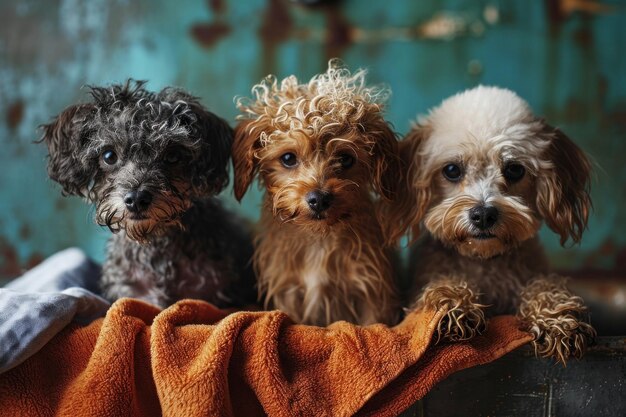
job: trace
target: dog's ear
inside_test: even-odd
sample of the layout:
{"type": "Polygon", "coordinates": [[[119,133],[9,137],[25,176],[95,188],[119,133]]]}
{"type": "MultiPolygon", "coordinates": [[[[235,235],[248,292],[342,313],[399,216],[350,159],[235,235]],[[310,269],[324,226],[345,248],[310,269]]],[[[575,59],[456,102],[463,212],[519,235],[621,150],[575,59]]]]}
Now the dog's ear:
{"type": "Polygon", "coordinates": [[[589,192],[590,184],[591,164],[584,152],[562,132],[558,129],[545,125],[543,133],[550,142],[550,144],[543,157],[551,162],[552,168],[547,172],[541,172],[537,179],[537,207],[549,227],[560,236],[560,242],[563,246],[570,237],[574,243],[579,243],[586,228],[589,212],[592,206],[589,192]]]}
{"type": "Polygon", "coordinates": [[[233,139],[233,130],[226,121],[213,113],[205,109],[200,103],[195,100],[189,100],[188,104],[192,110],[195,116],[195,121],[191,126],[195,131],[193,135],[201,139],[201,150],[198,155],[196,171],[192,178],[194,185],[208,184],[211,193],[219,193],[227,185],[229,180],[228,167],[233,139]]]}
{"type": "MultiPolygon", "coordinates": [[[[192,185],[203,192],[218,193],[229,183],[228,166],[233,137],[233,130],[226,121],[208,110],[201,104],[198,98],[179,88],[166,87],[158,93],[155,97],[172,105],[177,116],[182,124],[188,128],[190,139],[199,140],[200,148],[198,152],[194,152],[194,162],[188,169],[192,169],[191,178],[192,185]],[[182,113],[177,113],[177,109],[183,109],[182,113]]],[[[143,82],[137,82],[138,87],[133,91],[133,95],[140,98],[144,95],[151,99],[151,94],[141,89],[143,82]]]]}
{"type": "Polygon", "coordinates": [[[235,197],[240,202],[253,180],[258,166],[255,154],[259,144],[258,136],[257,132],[251,130],[252,121],[241,121],[235,129],[235,137],[232,150],[232,157],[234,169],[234,175],[235,179],[234,188],[235,197]]]}
{"type": "Polygon", "coordinates": [[[395,195],[402,177],[403,172],[398,152],[398,142],[395,134],[389,125],[383,121],[375,134],[375,141],[373,149],[374,157],[374,165],[372,173],[372,181],[375,191],[387,200],[392,200],[395,195]]]}
{"type": "Polygon", "coordinates": [[[93,104],[78,104],[67,108],[50,123],[41,126],[43,134],[39,142],[45,142],[49,150],[48,169],[49,177],[62,186],[64,195],[77,195],[88,198],[88,188],[97,168],[97,164],[86,159],[82,161],[81,156],[87,145],[89,133],[87,120],[94,115],[95,108],[93,104]]]}
{"type": "Polygon", "coordinates": [[[385,204],[385,209],[383,210],[384,224],[387,224],[386,231],[389,243],[397,242],[408,229],[410,242],[416,240],[419,235],[421,222],[429,206],[431,198],[432,174],[425,172],[423,164],[423,145],[427,139],[430,131],[427,127],[418,126],[412,129],[399,144],[399,152],[401,163],[401,167],[404,171],[397,195],[393,202],[385,204]]]}

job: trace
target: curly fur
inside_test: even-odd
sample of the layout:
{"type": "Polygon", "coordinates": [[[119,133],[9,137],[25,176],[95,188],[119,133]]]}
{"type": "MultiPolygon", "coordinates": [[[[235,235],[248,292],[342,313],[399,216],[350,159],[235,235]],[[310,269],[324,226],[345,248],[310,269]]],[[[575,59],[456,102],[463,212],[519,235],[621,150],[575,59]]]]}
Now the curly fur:
{"type": "Polygon", "coordinates": [[[582,299],[572,294],[567,288],[565,278],[553,275],[543,277],[537,277],[526,286],[521,295],[521,303],[517,314],[524,324],[525,329],[535,336],[533,343],[537,356],[553,357],[565,365],[567,357],[573,356],[577,358],[581,358],[587,347],[596,338],[596,333],[592,326],[587,323],[588,319],[587,309],[582,299]]]}
{"type": "Polygon", "coordinates": [[[449,341],[461,341],[470,339],[476,335],[483,333],[486,329],[486,322],[483,310],[485,305],[477,303],[478,296],[468,287],[466,282],[447,284],[441,282],[425,287],[415,307],[426,308],[433,310],[446,310],[445,314],[436,326],[437,344],[442,338],[449,341]]]}
{"type": "Polygon", "coordinates": [[[225,121],[203,108],[198,99],[180,89],[166,88],[159,92],[150,92],[144,88],[145,81],[131,81],[108,87],[90,87],[91,101],[66,108],[52,123],[43,126],[44,133],[42,139],[48,145],[49,153],[48,171],[51,178],[61,184],[64,194],[80,195],[96,206],[95,217],[98,224],[106,226],[116,234],[110,239],[102,280],[102,291],[111,300],[124,296],[136,296],[163,307],[184,296],[203,298],[222,306],[248,302],[253,291],[252,273],[246,266],[251,253],[251,241],[211,196],[222,190],[228,182],[227,168],[233,131],[225,121]],[[124,197],[137,190],[150,194],[152,201],[140,212],[129,210],[124,197]],[[104,154],[112,151],[116,157],[113,163],[105,162],[104,154]]]}
{"type": "MultiPolygon", "coordinates": [[[[542,221],[561,236],[562,245],[570,238],[578,243],[586,226],[591,202],[589,195],[590,164],[583,152],[565,135],[534,116],[525,102],[509,90],[480,86],[447,99],[420,122],[400,145],[400,152],[408,171],[399,203],[385,206],[384,210],[392,226],[390,232],[395,240],[408,228],[414,241],[423,226],[428,234],[416,246],[412,257],[418,283],[429,284],[418,299],[429,298],[430,303],[465,305],[464,311],[474,311],[479,301],[491,306],[490,313],[503,313],[518,310],[535,334],[538,354],[562,359],[571,354],[580,355],[592,332],[579,313],[583,302],[561,287],[552,286],[543,278],[548,271],[547,262],[536,236],[542,221]],[[487,205],[497,209],[498,218],[485,232],[470,220],[471,209],[487,205]],[[510,162],[524,166],[525,174],[515,181],[505,177],[505,168],[510,162]],[[460,167],[461,175],[457,181],[449,181],[443,174],[443,168],[452,163],[460,167]],[[529,289],[528,285],[544,285],[544,292],[529,289]],[[537,278],[542,284],[529,284],[537,278]],[[468,294],[481,295],[470,300],[468,294]]],[[[444,339],[459,338],[459,328],[475,328],[478,314],[458,315],[458,326],[442,326],[444,339]]]]}
{"type": "Polygon", "coordinates": [[[299,322],[324,325],[341,319],[361,324],[378,322],[391,323],[396,320],[391,251],[385,247],[385,237],[377,219],[375,194],[392,199],[399,174],[396,137],[381,113],[388,90],[365,86],[365,71],[361,70],[353,74],[332,60],[327,72],[314,77],[307,83],[301,84],[293,75],[279,82],[271,75],[252,89],[254,98],[240,98],[237,102],[242,114],[233,145],[233,162],[235,169],[235,196],[241,199],[256,175],[266,191],[260,232],[257,239],[255,265],[259,279],[259,288],[266,305],[281,308],[299,322]],[[332,206],[321,215],[313,213],[306,201],[306,195],[316,189],[333,195],[332,206]],[[299,163],[295,168],[287,168],[280,163],[280,156],[293,152],[299,163]],[[341,163],[341,155],[349,155],[355,162],[350,168],[344,168],[341,163]]]}

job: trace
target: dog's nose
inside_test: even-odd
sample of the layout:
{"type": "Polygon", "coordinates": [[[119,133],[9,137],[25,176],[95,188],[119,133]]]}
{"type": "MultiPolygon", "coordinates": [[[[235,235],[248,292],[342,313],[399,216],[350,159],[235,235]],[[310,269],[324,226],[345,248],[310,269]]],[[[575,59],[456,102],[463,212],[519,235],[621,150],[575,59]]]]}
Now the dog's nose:
{"type": "Polygon", "coordinates": [[[140,212],[147,209],[150,205],[152,201],[152,195],[150,192],[143,190],[133,191],[129,192],[125,195],[123,200],[127,208],[131,212],[140,212]]]}
{"type": "Polygon", "coordinates": [[[333,195],[327,192],[316,190],[311,192],[307,193],[305,199],[311,209],[317,213],[321,213],[329,208],[331,204],[333,199],[333,195]]]}
{"type": "Polygon", "coordinates": [[[499,213],[496,207],[492,206],[484,207],[486,206],[476,206],[469,210],[469,218],[472,224],[481,230],[485,230],[490,228],[498,221],[499,213]]]}

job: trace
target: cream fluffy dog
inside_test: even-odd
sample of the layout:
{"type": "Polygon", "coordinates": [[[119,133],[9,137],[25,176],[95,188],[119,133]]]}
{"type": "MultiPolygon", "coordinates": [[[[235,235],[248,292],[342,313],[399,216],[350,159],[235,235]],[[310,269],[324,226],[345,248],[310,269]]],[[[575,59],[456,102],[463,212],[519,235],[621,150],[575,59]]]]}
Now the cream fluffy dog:
{"type": "Polygon", "coordinates": [[[417,237],[421,223],[429,233],[415,246],[412,264],[420,292],[414,295],[414,305],[449,309],[438,328],[438,337],[452,341],[467,339],[485,329],[485,310],[491,314],[515,311],[535,338],[536,352],[542,356],[551,356],[563,361],[570,355],[580,356],[596,332],[585,322],[586,312],[582,299],[568,292],[563,279],[549,273],[548,262],[536,235],[543,221],[560,236],[562,245],[569,239],[579,242],[586,227],[590,207],[589,186],[590,164],[583,152],[559,130],[551,127],[533,115],[527,103],[507,89],[480,86],[447,99],[418,124],[401,144],[400,151],[408,170],[405,192],[396,204],[389,205],[394,235],[398,237],[409,227],[413,238],[417,237]]]}

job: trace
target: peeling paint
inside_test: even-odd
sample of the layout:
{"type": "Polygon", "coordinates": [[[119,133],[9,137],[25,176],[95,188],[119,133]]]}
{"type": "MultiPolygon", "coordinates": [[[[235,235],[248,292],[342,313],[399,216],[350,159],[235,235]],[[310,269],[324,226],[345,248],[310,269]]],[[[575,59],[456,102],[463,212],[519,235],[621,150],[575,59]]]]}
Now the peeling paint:
{"type": "Polygon", "coordinates": [[[350,46],[354,41],[354,30],[347,18],[342,13],[340,8],[335,4],[331,5],[325,5],[322,9],[326,15],[327,27],[327,32],[325,41],[326,57],[328,59],[334,58],[343,55],[344,50],[350,46]]]}
{"type": "MultiPolygon", "coordinates": [[[[626,155],[626,86],[623,81],[626,59],[619,48],[626,43],[626,11],[609,1],[574,0],[461,2],[446,0],[432,3],[396,0],[392,8],[383,2],[325,1],[303,7],[290,0],[210,0],[180,4],[163,0],[92,0],[85,2],[78,0],[6,0],[0,8],[0,138],[5,149],[0,154],[0,233],[4,238],[0,260],[0,277],[18,273],[39,257],[76,244],[101,261],[107,233],[93,224],[93,210],[77,198],[60,198],[60,188],[47,178],[45,146],[31,143],[41,134],[35,128],[70,104],[85,99],[83,85],[121,81],[129,76],[150,80],[149,88],[179,85],[198,94],[209,108],[233,122],[236,114],[232,99],[235,94],[248,94],[250,87],[269,72],[282,76],[294,73],[305,79],[325,67],[327,58],[340,56],[352,67],[369,67],[371,80],[388,83],[394,92],[386,114],[401,134],[406,132],[411,120],[452,93],[479,83],[500,85],[515,90],[528,100],[535,111],[566,132],[593,157],[598,167],[592,189],[595,209],[581,246],[562,250],[555,235],[544,228],[542,236],[553,264],[565,271],[577,270],[595,276],[626,276],[626,188],[626,171],[619,155],[626,155]]],[[[227,190],[223,196],[227,204],[252,219],[258,218],[259,194],[254,189],[241,207],[227,190]]]]}
{"type": "Polygon", "coordinates": [[[466,20],[459,16],[443,12],[437,14],[419,27],[419,32],[422,37],[432,39],[437,39],[450,40],[465,33],[468,27],[466,20]]]}
{"type": "Polygon", "coordinates": [[[583,12],[591,14],[596,14],[609,13],[614,11],[615,7],[604,2],[593,0],[555,0],[554,2],[558,4],[558,7],[562,14],[569,15],[575,12],[583,12]]]}
{"type": "Polygon", "coordinates": [[[196,24],[191,27],[190,32],[192,36],[201,46],[209,48],[213,46],[222,38],[228,35],[231,31],[230,26],[225,23],[219,22],[215,22],[208,24],[196,24]]]}
{"type": "Polygon", "coordinates": [[[450,13],[438,13],[423,23],[413,26],[390,26],[372,29],[367,29],[351,23],[342,14],[334,12],[334,8],[320,6],[317,10],[323,11],[327,17],[327,29],[297,27],[293,29],[293,37],[305,41],[317,41],[324,42],[327,47],[338,46],[341,53],[346,47],[355,44],[372,44],[388,42],[412,42],[424,39],[440,41],[449,41],[463,37],[481,37],[487,29],[484,23],[479,19],[472,19],[450,13]]]}
{"type": "Polygon", "coordinates": [[[483,17],[488,24],[493,25],[497,24],[498,23],[500,19],[500,15],[499,10],[498,8],[492,5],[486,5],[483,11],[483,17]]]}
{"type": "Polygon", "coordinates": [[[190,33],[193,39],[200,45],[205,48],[210,48],[214,46],[223,38],[231,33],[232,29],[228,23],[224,22],[224,13],[226,9],[226,6],[223,0],[208,0],[208,6],[214,13],[213,21],[209,23],[197,23],[192,25],[190,29],[190,33]]]}
{"type": "Polygon", "coordinates": [[[546,0],[545,5],[549,19],[552,24],[551,31],[558,31],[558,29],[563,22],[570,18],[572,14],[577,12],[584,13],[590,16],[593,15],[598,15],[611,13],[615,13],[615,7],[595,0],[546,0]]]}
{"type": "Polygon", "coordinates": [[[284,42],[290,38],[293,26],[293,22],[289,10],[289,6],[285,0],[268,0],[266,9],[263,14],[262,22],[258,30],[258,35],[263,43],[264,52],[262,56],[262,76],[276,72],[273,70],[276,57],[276,49],[280,43],[284,42]]]}

